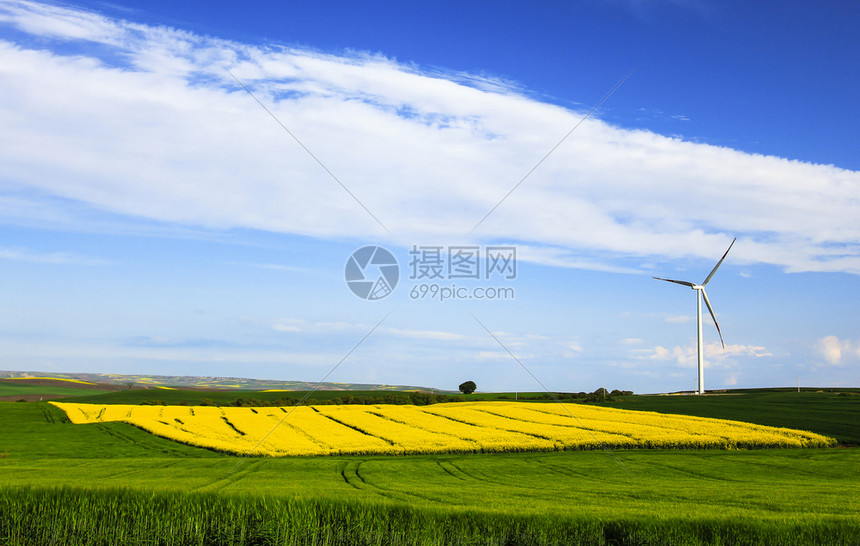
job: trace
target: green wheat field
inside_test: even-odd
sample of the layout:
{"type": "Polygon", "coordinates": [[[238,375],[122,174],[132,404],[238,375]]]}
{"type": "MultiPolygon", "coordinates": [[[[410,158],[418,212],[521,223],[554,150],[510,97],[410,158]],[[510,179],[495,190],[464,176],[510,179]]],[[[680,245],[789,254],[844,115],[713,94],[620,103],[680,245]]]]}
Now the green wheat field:
{"type": "MultiPolygon", "coordinates": [[[[498,454],[296,457],[282,458],[238,457],[176,443],[119,422],[71,425],[60,410],[44,401],[0,402],[0,544],[148,545],[269,544],[299,545],[466,544],[474,545],[663,544],[860,544],[860,393],[763,390],[708,396],[622,396],[604,404],[612,407],[725,418],[761,424],[797,428],[835,437],[841,445],[833,448],[764,450],[612,450],[498,454]]],[[[304,393],[231,392],[227,395],[197,391],[118,391],[103,393],[93,390],[65,400],[110,403],[141,403],[141,393],[162,398],[148,403],[228,405],[243,400],[298,398],[304,393]]],[[[480,395],[486,399],[509,399],[501,395],[480,395]]],[[[379,395],[366,391],[353,400],[379,395]]],[[[535,403],[549,403],[535,394],[535,403]]]]}

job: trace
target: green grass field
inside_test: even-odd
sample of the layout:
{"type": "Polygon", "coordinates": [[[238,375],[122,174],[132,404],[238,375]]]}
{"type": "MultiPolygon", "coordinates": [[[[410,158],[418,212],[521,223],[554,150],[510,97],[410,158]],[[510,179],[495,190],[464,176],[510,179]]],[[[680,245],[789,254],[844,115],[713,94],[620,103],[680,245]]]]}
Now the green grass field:
{"type": "Polygon", "coordinates": [[[663,396],[655,395],[622,397],[611,406],[625,409],[642,410],[753,422],[759,424],[813,431],[837,438],[843,445],[860,446],[860,393],[855,389],[839,392],[794,391],[795,390],[752,390],[702,396],[663,396]]]}
{"type": "MultiPolygon", "coordinates": [[[[273,459],[233,457],[160,439],[124,423],[70,425],[59,410],[45,403],[0,403],[0,544],[672,544],[860,544],[860,452],[857,448],[735,451],[667,451],[645,450],[466,455],[291,458],[273,459]]],[[[725,413],[754,422],[779,419],[778,412],[806,429],[836,436],[843,444],[858,436],[858,398],[803,392],[799,398],[787,398],[788,393],[749,393],[722,397],[635,397],[613,404],[617,407],[697,414],[725,413]]]]}
{"type": "Polygon", "coordinates": [[[45,386],[25,384],[17,384],[9,382],[0,382],[0,397],[4,398],[46,396],[58,396],[69,397],[80,396],[83,391],[88,394],[97,395],[106,393],[109,391],[93,390],[82,391],[81,387],[67,386],[60,383],[55,386],[45,386]]]}
{"type": "MultiPolygon", "coordinates": [[[[788,389],[738,391],[702,396],[678,396],[640,395],[616,397],[612,402],[596,403],[610,407],[743,421],[772,426],[809,430],[837,438],[843,445],[860,447],[860,389],[850,389],[839,392],[818,392],[807,390],[800,392],[788,389]]],[[[200,405],[206,399],[217,405],[231,405],[239,398],[246,402],[253,400],[273,402],[283,398],[298,402],[306,395],[306,391],[271,392],[257,391],[138,390],[137,390],[125,390],[100,394],[87,390],[85,395],[77,397],[72,401],[107,404],[137,404],[156,401],[174,404],[200,405]]],[[[370,391],[315,391],[309,398],[322,403],[349,395],[358,401],[367,400],[381,403],[388,396],[404,396],[410,393],[370,391]]],[[[516,393],[481,393],[466,396],[460,395],[448,396],[453,400],[514,400],[516,393]]],[[[519,399],[539,403],[556,403],[546,399],[546,393],[519,393],[519,399]]],[[[564,403],[573,408],[582,401],[570,401],[560,396],[564,403]]]]}

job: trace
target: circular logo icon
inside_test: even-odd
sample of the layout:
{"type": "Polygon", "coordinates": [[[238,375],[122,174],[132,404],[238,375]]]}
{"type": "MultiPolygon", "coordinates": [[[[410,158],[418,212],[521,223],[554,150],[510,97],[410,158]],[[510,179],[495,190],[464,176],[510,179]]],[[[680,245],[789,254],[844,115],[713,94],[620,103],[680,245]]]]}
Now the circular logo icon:
{"type": "Polygon", "coordinates": [[[395,288],[399,280],[399,266],[393,254],[382,247],[372,245],[363,247],[352,253],[345,266],[345,278],[347,285],[356,296],[366,300],[379,300],[389,295],[395,288]]]}

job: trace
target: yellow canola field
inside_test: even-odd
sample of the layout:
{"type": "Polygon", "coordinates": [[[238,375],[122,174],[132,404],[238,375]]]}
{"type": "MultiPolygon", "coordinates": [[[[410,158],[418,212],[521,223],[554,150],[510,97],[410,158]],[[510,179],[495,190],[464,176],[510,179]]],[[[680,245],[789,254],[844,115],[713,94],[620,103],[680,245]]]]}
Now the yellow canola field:
{"type": "Polygon", "coordinates": [[[655,448],[660,449],[721,448],[823,447],[835,444],[834,439],[809,432],[723,420],[590,406],[507,402],[448,403],[425,406],[397,405],[330,405],[275,408],[108,405],[50,402],[64,411],[74,424],[116,421],[126,422],[157,435],[187,444],[233,453],[272,456],[309,455],[441,453],[567,450],[600,448],[655,448]]]}

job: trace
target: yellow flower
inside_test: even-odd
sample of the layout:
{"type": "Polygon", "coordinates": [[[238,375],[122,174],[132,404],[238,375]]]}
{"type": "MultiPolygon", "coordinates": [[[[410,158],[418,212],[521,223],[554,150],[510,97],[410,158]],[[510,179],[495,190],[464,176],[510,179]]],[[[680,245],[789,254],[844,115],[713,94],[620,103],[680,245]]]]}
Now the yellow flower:
{"type": "Polygon", "coordinates": [[[232,453],[274,456],[348,454],[388,454],[529,451],[573,449],[592,449],[602,446],[617,448],[701,448],[814,447],[832,445],[836,440],[809,432],[715,419],[624,410],[594,406],[508,402],[449,403],[426,406],[394,405],[356,405],[271,408],[105,405],[51,402],[65,412],[74,424],[113,421],[127,422],[162,437],[188,444],[232,453]]]}

